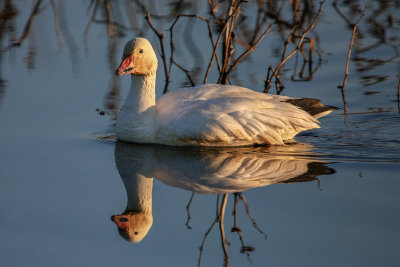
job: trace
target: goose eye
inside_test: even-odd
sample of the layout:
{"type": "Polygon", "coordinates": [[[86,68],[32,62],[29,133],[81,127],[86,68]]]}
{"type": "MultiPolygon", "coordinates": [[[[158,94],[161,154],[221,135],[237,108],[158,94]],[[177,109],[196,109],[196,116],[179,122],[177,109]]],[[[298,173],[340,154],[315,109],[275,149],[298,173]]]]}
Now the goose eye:
{"type": "Polygon", "coordinates": [[[143,49],[141,49],[140,48],[139,53],[143,53],[143,49]]]}

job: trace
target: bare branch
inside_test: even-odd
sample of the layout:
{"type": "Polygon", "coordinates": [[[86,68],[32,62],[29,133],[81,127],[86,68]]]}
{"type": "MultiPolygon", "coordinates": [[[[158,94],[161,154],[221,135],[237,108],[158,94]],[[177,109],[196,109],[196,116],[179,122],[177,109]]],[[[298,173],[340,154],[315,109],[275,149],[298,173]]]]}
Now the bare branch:
{"type": "Polygon", "coordinates": [[[190,75],[189,71],[177,63],[175,60],[171,59],[173,64],[174,64],[185,73],[188,79],[192,86],[195,86],[195,84],[193,80],[190,75]]]}
{"type": "Polygon", "coordinates": [[[166,34],[158,32],[157,30],[152,23],[150,16],[150,14],[147,10],[145,18],[153,31],[157,36],[159,40],[161,48],[161,55],[163,62],[164,69],[165,75],[166,80],[164,88],[163,93],[164,94],[168,92],[168,86],[170,81],[169,74],[166,57],[163,40],[164,40],[166,34]]]}
{"type": "Polygon", "coordinates": [[[249,205],[246,199],[241,192],[239,195],[240,198],[243,202],[245,206],[246,212],[248,216],[252,223],[253,227],[259,231],[264,237],[266,240],[267,238],[267,234],[264,233],[258,226],[250,211],[249,205]]]}
{"type": "Polygon", "coordinates": [[[50,0],[50,4],[51,4],[53,10],[54,20],[55,30],[58,42],[59,49],[60,48],[62,47],[62,43],[60,27],[59,16],[57,7],[54,1],[55,0],[50,0]]]}
{"type": "Polygon", "coordinates": [[[195,192],[192,192],[192,194],[190,198],[189,202],[186,207],[187,213],[187,217],[186,226],[188,229],[192,229],[192,228],[189,224],[190,218],[191,220],[190,211],[190,207],[192,202],[195,195],[195,192]]]}
{"type": "Polygon", "coordinates": [[[232,17],[236,13],[239,8],[242,1],[236,6],[236,7],[234,11],[232,13],[227,19],[225,24],[219,35],[217,40],[214,46],[213,52],[207,68],[207,70],[203,81],[204,85],[207,81],[208,77],[213,61],[214,57],[216,56],[217,48],[221,39],[222,36],[226,29],[228,25],[228,23],[232,17]]]}
{"type": "MultiPolygon", "coordinates": [[[[171,66],[172,66],[171,62],[178,66],[181,70],[183,70],[192,84],[194,85],[194,83],[190,77],[188,76],[188,72],[181,67],[181,66],[177,64],[173,57],[174,57],[175,46],[173,40],[173,31],[176,24],[180,18],[185,17],[192,18],[196,18],[201,20],[207,23],[209,36],[212,47],[214,47],[214,42],[213,38],[211,25],[209,20],[199,15],[195,14],[181,14],[177,16],[175,20],[172,24],[169,30],[170,30],[170,47],[171,53],[170,58],[170,64],[169,71],[171,71],[171,66]]],[[[219,72],[221,68],[218,58],[216,54],[216,60],[219,72]]]]}
{"type": "MultiPolygon", "coordinates": [[[[281,61],[279,65],[275,68],[275,71],[273,75],[275,78],[279,78],[279,74],[281,69],[288,60],[295,54],[299,51],[301,47],[304,40],[306,36],[314,27],[320,16],[322,12],[322,6],[324,2],[321,2],[319,8],[317,15],[315,17],[310,25],[302,34],[299,41],[298,42],[295,49],[281,61]]],[[[266,80],[264,92],[268,92],[270,85],[271,80],[272,82],[272,76],[267,78],[266,80]]],[[[292,32],[294,32],[293,28],[292,31],[288,39],[292,37],[292,32]]]]}
{"type": "Polygon", "coordinates": [[[398,109],[399,114],[400,112],[400,78],[399,80],[397,90],[397,97],[398,109]]]}
{"type": "Polygon", "coordinates": [[[341,89],[342,96],[344,108],[344,113],[347,114],[347,104],[344,91],[345,85],[346,87],[347,80],[349,73],[349,63],[351,55],[352,48],[356,32],[358,24],[364,16],[367,7],[365,7],[360,16],[355,23],[353,27],[353,30],[351,39],[349,47],[348,52],[346,63],[345,73],[343,83],[339,88],[341,89]]]}
{"type": "Polygon", "coordinates": [[[27,22],[26,23],[23,31],[20,37],[18,40],[12,43],[11,46],[20,46],[29,34],[34,20],[35,16],[40,13],[43,9],[40,9],[40,5],[42,0],[36,0],[35,4],[29,17],[27,22]]]}
{"type": "Polygon", "coordinates": [[[235,61],[230,67],[227,73],[229,74],[237,65],[241,60],[251,52],[255,50],[257,46],[265,36],[269,33],[272,28],[272,24],[269,25],[269,26],[264,32],[251,47],[250,47],[238,57],[235,61]]]}
{"type": "Polygon", "coordinates": [[[206,240],[209,234],[215,225],[220,219],[219,204],[220,195],[217,196],[216,207],[216,217],[215,219],[209,228],[206,232],[203,238],[202,243],[199,249],[200,251],[198,261],[198,267],[200,267],[201,258],[203,250],[205,243],[206,240]]]}
{"type": "Polygon", "coordinates": [[[219,220],[220,231],[221,241],[225,257],[224,260],[224,266],[229,266],[229,256],[227,250],[226,243],[226,239],[224,227],[224,220],[226,205],[228,197],[228,194],[225,193],[223,199],[221,206],[219,220]]]}
{"type": "MultiPolygon", "coordinates": [[[[100,1],[98,0],[96,0],[94,5],[93,8],[92,14],[85,28],[83,35],[84,41],[84,45],[86,53],[88,53],[87,38],[90,27],[92,22],[95,21],[97,11],[99,4],[100,1]]],[[[87,12],[89,12],[93,2],[92,0],[87,10],[87,12]]]]}
{"type": "Polygon", "coordinates": [[[104,7],[106,19],[108,26],[108,32],[109,38],[112,38],[114,35],[114,28],[111,17],[111,5],[110,0],[105,0],[104,3],[104,7]]]}

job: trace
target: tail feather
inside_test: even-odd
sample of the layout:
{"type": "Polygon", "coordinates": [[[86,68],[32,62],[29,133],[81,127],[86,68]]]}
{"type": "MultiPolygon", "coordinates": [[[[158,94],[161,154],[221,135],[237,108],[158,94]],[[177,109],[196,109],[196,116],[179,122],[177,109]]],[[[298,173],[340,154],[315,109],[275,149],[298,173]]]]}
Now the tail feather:
{"type": "Polygon", "coordinates": [[[302,109],[317,119],[326,115],[339,108],[335,107],[322,104],[320,100],[313,98],[293,98],[285,101],[287,102],[298,107],[302,109]]]}

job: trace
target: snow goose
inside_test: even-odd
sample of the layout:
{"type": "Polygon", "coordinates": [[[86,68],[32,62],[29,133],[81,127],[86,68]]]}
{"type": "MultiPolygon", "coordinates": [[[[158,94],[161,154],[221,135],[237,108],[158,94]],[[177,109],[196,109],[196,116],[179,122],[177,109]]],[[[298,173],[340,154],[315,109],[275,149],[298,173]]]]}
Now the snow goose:
{"type": "Polygon", "coordinates": [[[153,143],[177,146],[241,146],[271,144],[276,145],[292,139],[299,132],[319,127],[317,119],[331,112],[335,108],[323,105],[318,99],[303,98],[299,99],[262,93],[234,85],[206,84],[193,87],[176,89],[162,96],[156,102],[155,88],[157,65],[157,57],[149,41],[144,38],[134,38],[125,45],[121,64],[116,71],[116,75],[131,74],[131,89],[122,106],[116,124],[116,133],[117,139],[128,142],[141,143],[153,143]]]}

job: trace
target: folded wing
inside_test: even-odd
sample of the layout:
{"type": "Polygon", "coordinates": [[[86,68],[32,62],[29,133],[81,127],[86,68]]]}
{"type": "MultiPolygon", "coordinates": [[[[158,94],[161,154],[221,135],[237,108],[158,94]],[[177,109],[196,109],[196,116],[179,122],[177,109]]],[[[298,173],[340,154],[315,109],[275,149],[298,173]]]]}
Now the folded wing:
{"type": "Polygon", "coordinates": [[[290,103],[291,98],[283,96],[265,94],[253,91],[242,87],[226,85],[212,85],[208,84],[190,88],[182,88],[169,93],[160,98],[157,103],[157,112],[156,119],[157,123],[156,136],[158,142],[171,145],[178,145],[182,144],[228,146],[262,144],[282,144],[286,140],[292,139],[298,132],[319,127],[317,119],[297,106],[290,103]]]}

